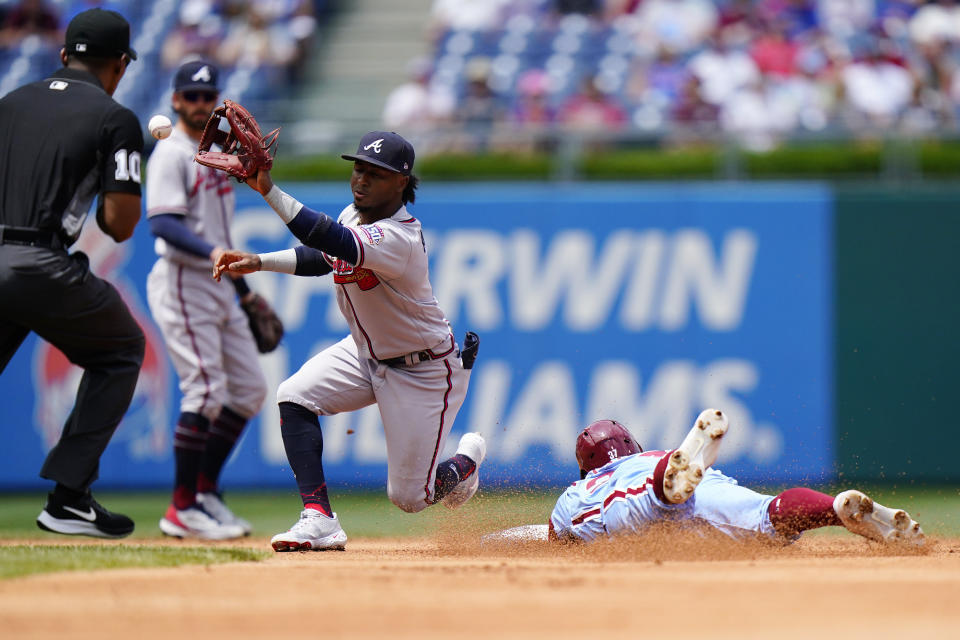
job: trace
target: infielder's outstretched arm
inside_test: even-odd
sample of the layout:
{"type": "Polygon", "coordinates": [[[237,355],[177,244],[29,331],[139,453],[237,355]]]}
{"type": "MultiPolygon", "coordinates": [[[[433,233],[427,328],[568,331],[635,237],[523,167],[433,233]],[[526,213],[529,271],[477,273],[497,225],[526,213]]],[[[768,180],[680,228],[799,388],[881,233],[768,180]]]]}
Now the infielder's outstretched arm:
{"type": "Polygon", "coordinates": [[[303,246],[292,249],[262,254],[255,254],[230,249],[225,251],[219,256],[214,265],[213,274],[214,279],[219,280],[224,271],[228,271],[239,274],[247,274],[263,270],[305,276],[321,276],[331,272],[332,268],[319,250],[303,246]]]}
{"type": "Polygon", "coordinates": [[[340,224],[325,214],[312,210],[281,190],[273,183],[268,171],[260,170],[255,178],[248,179],[248,184],[262,195],[266,201],[280,217],[294,235],[306,246],[320,250],[331,256],[342,259],[355,266],[359,258],[359,250],[353,233],[346,227],[340,224]]]}

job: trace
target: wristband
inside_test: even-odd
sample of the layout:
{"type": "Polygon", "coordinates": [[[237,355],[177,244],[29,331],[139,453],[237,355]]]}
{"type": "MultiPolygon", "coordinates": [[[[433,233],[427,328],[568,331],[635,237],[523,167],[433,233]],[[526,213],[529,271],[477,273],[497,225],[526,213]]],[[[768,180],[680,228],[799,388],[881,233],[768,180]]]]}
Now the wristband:
{"type": "Polygon", "coordinates": [[[285,250],[261,254],[257,254],[261,260],[261,270],[291,274],[295,273],[297,265],[297,256],[294,249],[285,250]]]}
{"type": "Polygon", "coordinates": [[[264,199],[279,216],[285,224],[289,224],[297,215],[304,205],[274,184],[270,191],[264,195],[264,199]]]}

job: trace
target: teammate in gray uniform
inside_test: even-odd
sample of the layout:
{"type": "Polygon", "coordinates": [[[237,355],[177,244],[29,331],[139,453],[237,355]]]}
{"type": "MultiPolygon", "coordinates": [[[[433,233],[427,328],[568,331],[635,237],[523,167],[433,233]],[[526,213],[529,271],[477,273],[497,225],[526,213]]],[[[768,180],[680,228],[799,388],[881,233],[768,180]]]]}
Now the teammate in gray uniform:
{"type": "Polygon", "coordinates": [[[179,117],[171,135],[157,144],[148,162],[146,198],[147,213],[159,258],[148,276],[148,302],[177,372],[183,397],[174,436],[175,480],[172,501],[159,525],[163,533],[173,536],[224,540],[249,534],[251,524],[233,514],[222,501],[218,480],[223,466],[249,419],[259,411],[266,394],[266,384],[258,363],[258,351],[246,317],[238,305],[237,296],[254,296],[240,278],[215,283],[209,276],[212,263],[231,245],[229,228],[234,212],[235,194],[226,174],[193,162],[200,137],[218,99],[218,69],[206,61],[193,61],[180,66],[173,79],[172,108],[179,117]]]}
{"type": "Polygon", "coordinates": [[[487,445],[477,433],[464,434],[453,457],[438,464],[438,457],[465,396],[479,340],[469,331],[461,351],[434,296],[429,278],[427,252],[420,224],[405,207],[414,201],[418,179],[412,173],[415,152],[409,142],[393,132],[374,131],[363,136],[356,153],[341,156],[354,162],[350,183],[354,201],[341,212],[338,221],[307,208],[274,185],[267,170],[246,181],[268,202],[303,245],[289,250],[259,255],[227,250],[217,261],[213,276],[268,270],[307,276],[333,273],[338,304],[350,328],[350,335],[312,358],[282,384],[277,392],[285,450],[305,507],[291,529],[272,538],[275,551],[344,549],[347,538],[336,515],[331,509],[322,467],[322,437],[317,416],[357,410],[376,402],[385,428],[388,462],[387,496],[403,511],[416,512],[439,501],[454,509],[469,500],[478,489],[478,468],[484,458],[487,445]]]}
{"type": "MultiPolygon", "coordinates": [[[[736,480],[711,468],[728,427],[727,417],[719,410],[709,409],[702,412],[679,447],[671,451],[643,451],[630,432],[616,421],[602,420],[587,426],[576,439],[576,455],[582,479],[568,488],[557,501],[549,522],[550,539],[590,541],[606,536],[643,533],[646,526],[659,522],[705,526],[736,539],[759,537],[778,542],[795,541],[804,531],[825,526],[842,526],[852,532],[879,542],[923,546],[925,539],[921,527],[904,511],[881,506],[859,490],[848,490],[832,496],[804,487],[789,488],[775,496],[762,494],[739,485],[736,480]]],[[[512,530],[517,537],[531,536],[535,530],[528,527],[512,530]]]]}
{"type": "Polygon", "coordinates": [[[135,114],[111,98],[136,53],[130,46],[130,24],[118,13],[96,8],[79,13],[68,25],[60,58],[64,66],[45,79],[22,86],[0,99],[0,299],[0,373],[31,331],[50,343],[84,371],[74,406],[55,445],[46,457],[40,476],[57,482],[36,522],[40,528],[59,533],[112,538],[130,535],[135,525],[129,517],[107,511],[93,499],[89,487],[98,478],[99,459],[132,400],[144,354],[144,334],[114,286],[92,273],[86,254],[66,251],[76,240],[94,201],[100,197],[95,220],[102,231],[118,243],[130,238],[139,219],[141,206],[140,165],[144,137],[135,114]]]}

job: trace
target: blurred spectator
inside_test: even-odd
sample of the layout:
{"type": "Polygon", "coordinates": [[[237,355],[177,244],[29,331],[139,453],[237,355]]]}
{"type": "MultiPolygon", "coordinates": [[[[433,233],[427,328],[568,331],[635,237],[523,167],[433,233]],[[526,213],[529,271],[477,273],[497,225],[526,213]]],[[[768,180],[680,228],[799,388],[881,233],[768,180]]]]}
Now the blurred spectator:
{"type": "Polygon", "coordinates": [[[893,125],[901,112],[911,100],[913,93],[913,78],[905,68],[884,58],[882,47],[876,42],[869,49],[863,59],[847,66],[842,72],[843,89],[848,104],[852,109],[853,126],[865,125],[869,128],[886,128],[893,125]]]}
{"type": "Polygon", "coordinates": [[[386,100],[382,116],[383,123],[388,130],[408,132],[427,129],[450,120],[455,104],[455,97],[452,91],[445,86],[430,83],[432,67],[430,60],[426,58],[417,58],[408,65],[409,80],[392,90],[386,100]]]}
{"type": "Polygon", "coordinates": [[[462,151],[482,149],[486,147],[495,124],[503,120],[503,108],[500,98],[494,93],[489,84],[490,74],[490,60],[485,57],[475,57],[466,64],[467,84],[464,95],[455,111],[453,120],[459,127],[459,135],[454,147],[462,151]]]}
{"type": "Polygon", "coordinates": [[[558,121],[567,127],[581,131],[614,131],[623,129],[627,119],[626,113],[622,106],[612,97],[602,92],[595,77],[588,77],[583,80],[580,91],[570,97],[562,106],[558,115],[558,121]]]}
{"type": "Polygon", "coordinates": [[[517,88],[517,102],[510,113],[510,121],[517,124],[526,125],[552,125],[556,119],[556,110],[549,104],[549,77],[542,69],[531,69],[526,72],[518,79],[517,88]]]}
{"type": "Polygon", "coordinates": [[[434,0],[431,11],[430,24],[427,29],[432,41],[436,42],[441,35],[448,30],[485,31],[499,26],[504,10],[510,5],[510,0],[434,0]]]}
{"type": "Polygon", "coordinates": [[[724,2],[720,2],[718,6],[718,29],[724,33],[725,45],[735,48],[747,45],[752,40],[754,33],[754,26],[758,19],[758,12],[754,9],[753,0],[728,0],[724,2]]]}
{"type": "Polygon", "coordinates": [[[178,67],[187,59],[194,58],[213,60],[223,35],[223,24],[221,19],[215,14],[210,0],[189,0],[181,5],[178,23],[171,31],[162,45],[161,54],[161,61],[164,67],[170,69],[178,67]]]}
{"type": "Polygon", "coordinates": [[[742,146],[753,151],[767,151],[775,147],[778,142],[798,125],[798,113],[795,105],[789,100],[785,100],[766,79],[761,76],[758,80],[738,90],[727,100],[722,109],[720,119],[723,130],[737,140],[742,146]]]}
{"type": "Polygon", "coordinates": [[[709,40],[708,47],[689,60],[688,69],[699,79],[699,86],[705,100],[715,105],[721,105],[735,90],[758,80],[759,70],[753,58],[741,50],[728,46],[728,42],[737,36],[737,32],[728,27],[719,30],[709,40]]]}
{"type": "Polygon", "coordinates": [[[720,111],[716,103],[706,100],[701,80],[696,74],[689,74],[678,99],[674,104],[670,114],[672,121],[681,127],[680,131],[673,136],[675,142],[688,141],[709,137],[715,133],[720,111]]]}
{"type": "Polygon", "coordinates": [[[216,55],[218,62],[225,67],[240,66],[251,68],[264,67],[285,67],[295,61],[297,51],[295,45],[285,32],[283,26],[273,23],[270,5],[255,2],[250,4],[230,22],[226,36],[218,48],[216,55]]]}
{"type": "Polygon", "coordinates": [[[874,0],[817,0],[818,23],[825,31],[838,38],[849,38],[868,29],[873,24],[875,15],[875,5],[874,0]]]}
{"type": "Polygon", "coordinates": [[[908,23],[909,35],[914,42],[921,44],[930,44],[937,41],[954,42],[960,40],[960,8],[954,0],[938,0],[928,3],[917,9],[908,23]]]}
{"type": "Polygon", "coordinates": [[[687,79],[688,72],[684,68],[683,63],[671,50],[660,46],[653,61],[640,60],[635,64],[627,83],[626,92],[630,100],[640,103],[660,105],[667,105],[675,101],[680,94],[687,79]]]}
{"type": "Polygon", "coordinates": [[[828,127],[834,119],[839,97],[839,93],[831,60],[817,48],[815,43],[808,43],[808,48],[802,49],[797,58],[796,74],[786,77],[774,77],[772,90],[776,93],[778,104],[790,105],[790,109],[797,114],[797,128],[808,131],[821,131],[828,127]]]}
{"type": "Polygon", "coordinates": [[[7,48],[17,46],[23,40],[29,36],[37,36],[47,44],[51,46],[62,45],[60,36],[58,15],[42,0],[22,0],[7,13],[0,28],[0,48],[7,48]]]}
{"type": "Polygon", "coordinates": [[[764,31],[755,39],[750,49],[750,55],[761,73],[788,76],[793,75],[795,71],[795,60],[799,46],[797,42],[789,40],[787,34],[787,22],[780,20],[771,20],[765,27],[764,31]]]}
{"type": "MultiPolygon", "coordinates": [[[[909,56],[909,68],[920,84],[924,92],[930,92],[939,94],[945,97],[949,95],[954,75],[958,66],[953,54],[954,48],[950,43],[942,40],[934,40],[930,42],[918,44],[909,56]]],[[[931,103],[930,99],[923,99],[927,104],[931,103]]]]}
{"type": "Polygon", "coordinates": [[[642,0],[635,12],[639,22],[639,40],[656,43],[667,48],[675,53],[686,53],[700,46],[715,29],[718,22],[718,13],[713,3],[708,0],[642,0]]]}
{"type": "Polygon", "coordinates": [[[581,14],[589,16],[599,16],[603,14],[604,8],[604,4],[603,0],[551,0],[555,12],[561,15],[574,14],[581,14]]]}
{"type": "Polygon", "coordinates": [[[555,139],[552,133],[552,128],[557,119],[556,109],[550,104],[549,85],[549,77],[542,69],[531,69],[522,74],[517,82],[516,101],[508,116],[507,127],[499,147],[524,152],[550,152],[555,146],[555,139]]]}
{"type": "Polygon", "coordinates": [[[904,109],[900,116],[896,127],[899,132],[909,137],[921,137],[935,134],[944,123],[940,116],[944,113],[939,95],[926,92],[921,82],[914,83],[914,85],[910,101],[904,109]],[[934,104],[929,103],[933,100],[934,104]]]}
{"type": "Polygon", "coordinates": [[[810,31],[818,28],[819,24],[817,5],[817,0],[765,0],[757,13],[758,23],[774,21],[778,23],[786,38],[792,40],[803,37],[810,31]]]}
{"type": "Polygon", "coordinates": [[[285,29],[294,46],[294,53],[293,60],[288,69],[289,81],[295,83],[301,80],[304,72],[310,61],[318,25],[318,21],[313,0],[294,0],[294,6],[284,20],[285,29]]]}

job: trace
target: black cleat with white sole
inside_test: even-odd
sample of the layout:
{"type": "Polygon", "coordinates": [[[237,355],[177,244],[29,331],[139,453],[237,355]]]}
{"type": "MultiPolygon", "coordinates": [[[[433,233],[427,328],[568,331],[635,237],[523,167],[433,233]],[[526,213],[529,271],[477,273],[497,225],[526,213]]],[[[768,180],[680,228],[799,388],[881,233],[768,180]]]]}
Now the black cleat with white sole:
{"type": "Polygon", "coordinates": [[[81,535],[104,538],[123,538],[134,531],[134,522],[127,516],[110,512],[95,501],[89,492],[76,499],[68,502],[57,499],[53,493],[48,494],[47,503],[36,521],[39,528],[51,532],[69,535],[81,535]]]}

